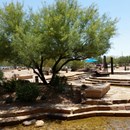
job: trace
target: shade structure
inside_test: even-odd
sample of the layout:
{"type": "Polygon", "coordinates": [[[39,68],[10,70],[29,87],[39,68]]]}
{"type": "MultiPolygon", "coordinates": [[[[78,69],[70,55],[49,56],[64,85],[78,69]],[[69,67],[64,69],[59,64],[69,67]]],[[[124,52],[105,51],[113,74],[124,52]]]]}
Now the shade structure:
{"type": "Polygon", "coordinates": [[[98,61],[94,58],[88,58],[84,60],[86,61],[84,62],[89,63],[93,63],[98,61]]]}

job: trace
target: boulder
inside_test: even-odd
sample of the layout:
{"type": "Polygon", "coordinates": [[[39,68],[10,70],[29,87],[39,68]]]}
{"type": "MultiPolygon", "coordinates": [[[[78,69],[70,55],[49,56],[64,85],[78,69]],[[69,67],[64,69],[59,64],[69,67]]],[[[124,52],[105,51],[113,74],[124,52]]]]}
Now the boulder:
{"type": "Polygon", "coordinates": [[[110,83],[105,83],[103,84],[97,84],[87,87],[85,88],[87,89],[82,90],[82,96],[86,98],[102,98],[110,89],[110,83]]]}
{"type": "Polygon", "coordinates": [[[44,125],[44,121],[42,120],[37,120],[35,123],[35,127],[42,127],[44,125]]]}
{"type": "Polygon", "coordinates": [[[33,124],[37,121],[34,119],[33,120],[25,121],[23,123],[24,126],[28,126],[33,124]]]}
{"type": "Polygon", "coordinates": [[[22,124],[25,126],[27,126],[32,125],[31,121],[24,121],[22,124]]]}

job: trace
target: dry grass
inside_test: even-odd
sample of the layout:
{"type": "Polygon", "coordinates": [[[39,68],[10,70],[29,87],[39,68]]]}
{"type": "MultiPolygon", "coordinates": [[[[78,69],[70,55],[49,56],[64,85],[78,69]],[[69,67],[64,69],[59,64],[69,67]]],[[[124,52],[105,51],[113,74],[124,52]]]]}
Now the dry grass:
{"type": "Polygon", "coordinates": [[[130,128],[130,117],[94,117],[90,118],[77,120],[67,121],[63,121],[55,120],[57,121],[49,120],[45,120],[45,125],[42,127],[36,128],[34,125],[26,127],[22,125],[21,124],[13,127],[5,127],[4,130],[114,130],[121,129],[126,130],[130,128]]]}

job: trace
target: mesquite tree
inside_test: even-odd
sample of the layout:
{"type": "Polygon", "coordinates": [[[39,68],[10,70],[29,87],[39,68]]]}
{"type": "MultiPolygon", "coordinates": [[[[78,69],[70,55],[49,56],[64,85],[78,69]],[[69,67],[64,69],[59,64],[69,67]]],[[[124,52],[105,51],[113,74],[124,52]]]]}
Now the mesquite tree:
{"type": "MultiPolygon", "coordinates": [[[[5,22],[1,24],[0,28],[2,27],[5,32],[4,28],[5,24],[10,34],[10,26],[12,25],[16,26],[14,28],[15,31],[10,35],[5,38],[7,41],[8,39],[11,44],[13,55],[13,60],[19,63],[32,68],[36,74],[40,77],[44,84],[48,84],[44,76],[43,70],[45,65],[48,60],[52,60],[53,63],[51,67],[52,69],[52,77],[50,82],[51,84],[56,75],[61,69],[64,65],[71,61],[78,60],[83,60],[89,57],[99,56],[105,53],[110,49],[111,45],[110,39],[115,35],[116,31],[116,25],[117,21],[116,19],[112,19],[108,17],[104,14],[100,16],[97,8],[93,5],[83,9],[78,5],[77,1],[73,0],[56,0],[54,4],[52,5],[42,7],[39,12],[32,12],[30,9],[26,14],[21,7],[18,11],[21,16],[12,14],[10,14],[9,22],[7,17],[5,17],[6,13],[10,13],[10,11],[5,8],[10,8],[10,4],[5,6],[3,11],[1,8],[0,20],[5,18],[5,22]],[[13,20],[10,19],[15,19],[18,23],[13,20]]],[[[15,8],[16,10],[19,6],[22,7],[20,3],[15,4],[11,3],[15,8]]],[[[1,31],[0,34],[2,37],[1,31]]],[[[13,8],[10,9],[13,10],[13,8]]]]}

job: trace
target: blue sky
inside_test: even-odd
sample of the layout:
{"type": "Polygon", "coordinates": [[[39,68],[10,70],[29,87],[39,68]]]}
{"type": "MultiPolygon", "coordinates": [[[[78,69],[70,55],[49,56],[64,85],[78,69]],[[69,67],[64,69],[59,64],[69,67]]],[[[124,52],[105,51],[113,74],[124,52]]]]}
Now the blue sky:
{"type": "MultiPolygon", "coordinates": [[[[82,7],[86,7],[94,3],[98,6],[100,14],[106,13],[106,14],[112,18],[118,18],[119,20],[119,22],[117,24],[117,35],[113,38],[111,40],[112,44],[112,48],[110,49],[106,55],[109,56],[128,56],[126,55],[130,56],[130,40],[129,42],[130,34],[130,14],[129,16],[130,8],[130,0],[78,0],[79,3],[82,7]]],[[[55,0],[0,0],[0,6],[7,2],[8,3],[12,1],[14,2],[18,1],[24,3],[24,6],[26,10],[28,7],[32,7],[34,11],[41,7],[41,3],[43,3],[44,5],[45,1],[46,1],[47,4],[53,3],[54,1],[55,0]]]]}

